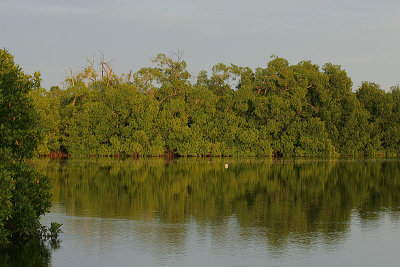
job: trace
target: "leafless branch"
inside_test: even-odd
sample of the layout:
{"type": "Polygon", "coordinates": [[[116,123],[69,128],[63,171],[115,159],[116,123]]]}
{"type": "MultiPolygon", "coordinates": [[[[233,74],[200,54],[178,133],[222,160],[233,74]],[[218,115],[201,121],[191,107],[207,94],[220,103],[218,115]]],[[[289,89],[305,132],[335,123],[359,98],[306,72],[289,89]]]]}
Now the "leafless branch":
{"type": "Polygon", "coordinates": [[[95,62],[93,58],[92,59],[91,61],[89,58],[86,58],[90,65],[89,70],[88,68],[87,80],[86,87],[88,87],[91,75],[92,75],[92,70],[94,63],[95,62]]]}
{"type": "Polygon", "coordinates": [[[127,83],[129,84],[132,72],[132,71],[131,69],[128,76],[128,80],[127,83]]]}
{"type": "Polygon", "coordinates": [[[176,91],[175,93],[169,95],[165,97],[160,101],[159,100],[159,104],[160,104],[167,99],[171,97],[179,95],[176,91]]]}
{"type": "Polygon", "coordinates": [[[176,55],[177,61],[177,62],[181,62],[182,59],[184,55],[184,51],[183,50],[179,50],[176,52],[174,52],[175,57],[176,55]]]}
{"type": "Polygon", "coordinates": [[[110,71],[108,77],[107,86],[106,87],[110,86],[109,85],[112,73],[112,69],[110,67],[110,71]]]}
{"type": "Polygon", "coordinates": [[[74,80],[72,72],[72,69],[70,68],[71,77],[72,83],[73,87],[74,85],[74,80]]]}
{"type": "Polygon", "coordinates": [[[315,111],[318,113],[319,112],[319,108],[312,105],[313,104],[307,103],[313,110],[314,108],[314,112],[315,111]]]}

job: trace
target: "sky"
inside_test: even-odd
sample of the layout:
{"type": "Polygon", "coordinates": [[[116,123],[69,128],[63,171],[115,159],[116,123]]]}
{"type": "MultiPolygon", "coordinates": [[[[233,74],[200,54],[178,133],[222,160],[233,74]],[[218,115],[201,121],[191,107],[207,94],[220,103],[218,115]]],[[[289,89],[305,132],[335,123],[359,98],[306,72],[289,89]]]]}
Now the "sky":
{"type": "Polygon", "coordinates": [[[136,71],[143,67],[153,66],[151,61],[159,52],[171,57],[178,51],[183,51],[189,70],[194,77],[202,69],[209,71],[216,63],[234,64],[254,68],[265,67],[273,54],[287,59],[292,65],[307,59],[319,65],[329,62],[342,66],[353,80],[353,89],[357,89],[363,81],[377,82],[385,90],[400,83],[400,0],[394,0],[205,0],[10,0],[0,0],[0,47],[5,48],[13,54],[16,62],[28,73],[41,72],[45,89],[55,85],[62,85],[71,68],[73,72],[79,72],[87,63],[86,58],[99,57],[101,51],[107,59],[112,59],[112,66],[117,73],[127,73],[132,69],[136,71]]]}

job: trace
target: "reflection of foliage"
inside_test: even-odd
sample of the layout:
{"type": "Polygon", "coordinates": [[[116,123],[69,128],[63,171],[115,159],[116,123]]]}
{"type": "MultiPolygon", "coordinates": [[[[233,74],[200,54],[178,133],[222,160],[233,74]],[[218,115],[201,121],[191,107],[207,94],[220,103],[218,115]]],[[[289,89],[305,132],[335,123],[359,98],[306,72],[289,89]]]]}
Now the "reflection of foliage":
{"type": "Polygon", "coordinates": [[[361,218],[369,219],[372,214],[386,208],[393,209],[400,205],[400,169],[397,161],[289,161],[277,162],[266,160],[223,160],[182,159],[171,161],[164,161],[160,159],[118,161],[109,159],[90,161],[38,161],[34,163],[40,171],[47,173],[54,182],[54,201],[63,203],[66,207],[67,212],[77,216],[88,213],[107,218],[119,217],[143,220],[153,220],[154,216],[167,223],[182,223],[194,217],[199,224],[211,222],[219,224],[227,223],[227,217],[235,216],[242,227],[264,227],[268,233],[268,240],[273,245],[279,245],[293,233],[304,235],[311,233],[320,233],[325,236],[331,238],[347,231],[348,223],[354,210],[358,211],[361,218]],[[223,168],[225,162],[229,163],[229,169],[223,168]]]}
{"type": "Polygon", "coordinates": [[[3,266],[51,266],[51,254],[52,250],[58,249],[60,245],[58,240],[54,240],[47,242],[37,239],[33,239],[28,241],[22,242],[14,242],[10,247],[0,249],[0,265],[3,266]]]}

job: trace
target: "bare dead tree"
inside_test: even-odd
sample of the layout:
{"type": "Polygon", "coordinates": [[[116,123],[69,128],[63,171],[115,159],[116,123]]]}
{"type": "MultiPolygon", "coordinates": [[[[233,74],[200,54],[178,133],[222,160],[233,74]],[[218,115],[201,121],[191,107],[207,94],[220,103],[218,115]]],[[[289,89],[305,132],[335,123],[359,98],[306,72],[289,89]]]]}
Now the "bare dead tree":
{"type": "Polygon", "coordinates": [[[100,54],[100,63],[102,70],[102,80],[104,77],[104,73],[108,74],[107,75],[107,86],[108,88],[111,78],[113,69],[112,71],[112,69],[110,65],[111,63],[114,59],[110,59],[109,61],[105,61],[104,56],[104,54],[100,51],[99,50],[100,54]]]}
{"type": "Polygon", "coordinates": [[[109,85],[112,73],[112,69],[110,67],[110,73],[109,71],[108,79],[106,87],[110,86],[109,85]]]}
{"type": "Polygon", "coordinates": [[[92,75],[92,71],[94,63],[95,62],[93,58],[92,59],[91,61],[88,57],[87,60],[89,62],[90,66],[88,70],[87,77],[86,87],[88,87],[91,75],[92,75]]]}
{"type": "Polygon", "coordinates": [[[102,51],[100,50],[99,49],[100,57],[101,72],[101,76],[103,80],[104,74],[104,69],[103,62],[105,62],[104,57],[104,55],[102,51]]]}
{"type": "Polygon", "coordinates": [[[74,79],[71,67],[70,70],[72,84],[74,87],[74,79]]]}
{"type": "Polygon", "coordinates": [[[132,70],[130,70],[128,77],[127,83],[129,84],[132,72],[132,70]]]}
{"type": "Polygon", "coordinates": [[[107,61],[106,62],[105,57],[102,51],[100,50],[99,49],[100,57],[100,63],[102,70],[102,80],[103,78],[105,73],[106,73],[108,77],[108,75],[110,68],[110,64],[111,64],[113,60],[116,60],[113,58],[107,61]],[[108,70],[107,72],[106,66],[107,65],[108,70]]]}
{"type": "Polygon", "coordinates": [[[102,67],[102,71],[104,70],[106,72],[107,76],[107,88],[108,86],[111,78],[112,70],[112,69],[109,63],[107,62],[101,62],[102,67]]]}
{"type": "MultiPolygon", "coordinates": [[[[179,73],[178,68],[173,62],[173,60],[169,59],[165,61],[165,64],[173,70],[174,76],[174,77],[178,77],[179,73]]],[[[177,62],[177,63],[181,63],[182,59],[184,55],[184,52],[181,50],[176,51],[178,52],[174,52],[171,54],[175,55],[177,62]]]]}
{"type": "Polygon", "coordinates": [[[184,55],[184,51],[182,50],[178,50],[178,51],[173,53],[176,57],[177,58],[177,62],[181,62],[182,59],[184,55]]]}

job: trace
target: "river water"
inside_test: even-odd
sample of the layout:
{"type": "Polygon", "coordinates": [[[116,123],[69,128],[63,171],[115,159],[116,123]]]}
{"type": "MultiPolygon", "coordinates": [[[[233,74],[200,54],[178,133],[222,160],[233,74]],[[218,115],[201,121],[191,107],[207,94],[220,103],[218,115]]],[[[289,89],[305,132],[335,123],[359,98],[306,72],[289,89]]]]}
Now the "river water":
{"type": "MultiPolygon", "coordinates": [[[[45,159],[32,161],[39,171],[48,175],[53,183],[53,206],[49,214],[42,218],[42,223],[48,225],[53,221],[63,224],[59,247],[49,251],[45,264],[56,266],[291,266],[400,266],[400,161],[393,159],[290,160],[250,159],[184,159],[168,160],[160,159],[122,160],[108,159],[53,161],[45,159]]],[[[29,263],[29,259],[21,259],[20,263],[29,263]]]]}

